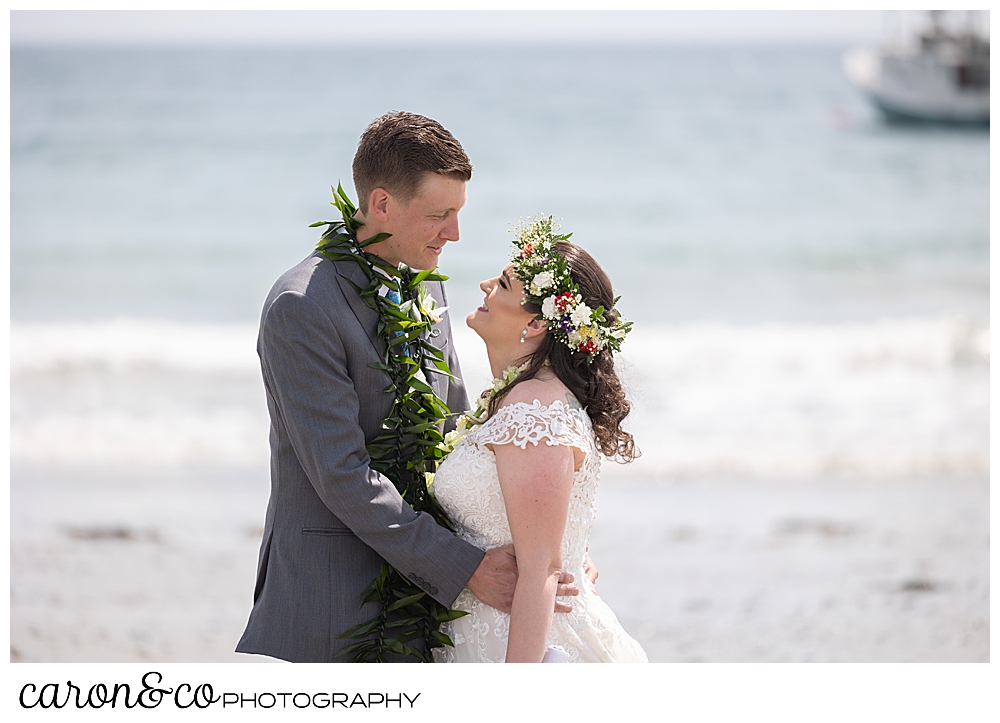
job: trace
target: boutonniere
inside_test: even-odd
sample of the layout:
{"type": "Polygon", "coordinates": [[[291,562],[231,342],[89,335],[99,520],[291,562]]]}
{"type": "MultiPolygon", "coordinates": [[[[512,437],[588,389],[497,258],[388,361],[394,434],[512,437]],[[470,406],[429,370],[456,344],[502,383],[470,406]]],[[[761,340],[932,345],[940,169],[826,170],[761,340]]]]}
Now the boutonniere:
{"type": "Polygon", "coordinates": [[[418,301],[420,310],[429,320],[433,324],[437,324],[441,322],[445,312],[450,308],[447,306],[439,307],[435,298],[431,295],[427,289],[426,284],[421,284],[418,296],[418,301]]]}

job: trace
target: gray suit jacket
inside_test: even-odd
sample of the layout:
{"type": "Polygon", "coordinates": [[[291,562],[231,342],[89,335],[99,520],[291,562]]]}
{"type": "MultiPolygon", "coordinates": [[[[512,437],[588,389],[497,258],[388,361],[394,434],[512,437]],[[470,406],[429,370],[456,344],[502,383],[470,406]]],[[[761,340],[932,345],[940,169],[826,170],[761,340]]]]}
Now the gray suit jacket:
{"type": "MultiPolygon", "coordinates": [[[[253,608],[237,652],[261,654],[295,662],[337,662],[333,653],[354,641],[335,639],[348,628],[375,616],[377,604],[360,605],[361,594],[386,560],[442,604],[451,605],[485,554],[437,525],[427,513],[414,513],[388,480],[369,469],[365,444],[378,435],[393,398],[382,391],[390,382],[386,373],[369,366],[380,361],[384,343],[376,337],[377,314],[363,303],[347,279],[365,287],[365,276],[353,261],[332,262],[314,254],[284,274],[271,289],[262,314],[258,346],[270,420],[271,488],[259,558],[253,608]]],[[[428,373],[431,385],[454,412],[468,408],[447,312],[434,339],[459,381],[428,373]]],[[[434,281],[427,286],[440,305],[447,305],[442,284],[434,281]]]]}

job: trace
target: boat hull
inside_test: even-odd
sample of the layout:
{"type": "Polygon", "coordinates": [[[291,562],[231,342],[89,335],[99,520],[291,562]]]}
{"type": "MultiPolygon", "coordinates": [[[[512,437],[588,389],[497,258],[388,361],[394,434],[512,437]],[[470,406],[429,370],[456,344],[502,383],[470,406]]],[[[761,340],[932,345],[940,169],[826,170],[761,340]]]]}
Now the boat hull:
{"type": "Polygon", "coordinates": [[[989,88],[959,88],[953,79],[954,69],[934,63],[931,59],[918,56],[905,59],[886,58],[874,48],[854,48],[843,57],[843,69],[849,80],[867,95],[875,105],[891,119],[900,119],[962,124],[989,124],[989,88]]]}

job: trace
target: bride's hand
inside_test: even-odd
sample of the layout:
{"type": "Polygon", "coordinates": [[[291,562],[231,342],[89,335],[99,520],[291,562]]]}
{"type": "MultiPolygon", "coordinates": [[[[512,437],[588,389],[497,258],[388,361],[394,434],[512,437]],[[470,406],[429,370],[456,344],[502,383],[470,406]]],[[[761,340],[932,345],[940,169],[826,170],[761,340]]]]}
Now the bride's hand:
{"type": "MultiPolygon", "coordinates": [[[[496,609],[506,613],[510,612],[517,580],[517,565],[512,544],[489,550],[466,585],[479,600],[496,609]]],[[[557,596],[569,597],[579,595],[579,588],[572,584],[575,578],[572,574],[562,571],[560,576],[556,592],[557,596]]],[[[567,613],[572,611],[572,605],[556,598],[554,612],[567,613]]]]}

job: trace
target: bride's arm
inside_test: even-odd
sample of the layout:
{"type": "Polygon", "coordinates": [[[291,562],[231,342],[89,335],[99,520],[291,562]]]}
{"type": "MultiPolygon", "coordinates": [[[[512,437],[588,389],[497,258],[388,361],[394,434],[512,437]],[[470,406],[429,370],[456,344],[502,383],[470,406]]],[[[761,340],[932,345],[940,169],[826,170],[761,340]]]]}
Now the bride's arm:
{"type": "Polygon", "coordinates": [[[512,605],[506,662],[540,662],[544,653],[553,613],[557,584],[562,564],[561,551],[574,473],[574,456],[571,448],[563,446],[549,446],[543,441],[536,445],[529,443],[524,450],[512,444],[494,445],[498,474],[514,544],[518,570],[518,576],[512,605]]]}

